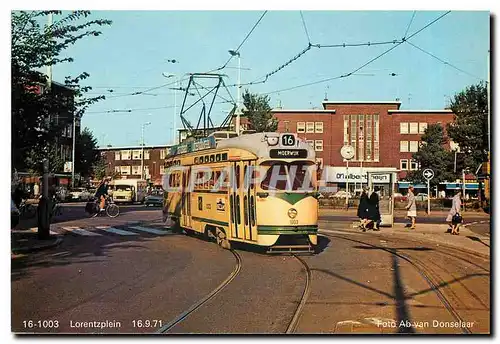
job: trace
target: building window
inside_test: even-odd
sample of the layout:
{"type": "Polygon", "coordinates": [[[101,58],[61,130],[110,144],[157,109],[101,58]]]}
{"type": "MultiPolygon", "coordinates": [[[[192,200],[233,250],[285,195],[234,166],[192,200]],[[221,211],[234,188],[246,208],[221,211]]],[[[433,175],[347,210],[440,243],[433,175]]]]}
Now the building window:
{"type": "Polygon", "coordinates": [[[141,150],[133,150],[132,153],[132,159],[135,160],[141,160],[141,150]]]}
{"type": "Polygon", "coordinates": [[[284,130],[285,132],[289,132],[290,131],[289,128],[289,121],[284,121],[284,130]]]}
{"type": "Polygon", "coordinates": [[[313,148],[314,148],[314,140],[306,140],[307,143],[313,148]]]}
{"type": "Polygon", "coordinates": [[[427,123],[419,123],[419,132],[420,134],[424,134],[426,129],[427,129],[427,123]]]}
{"type": "Polygon", "coordinates": [[[115,173],[120,173],[120,166],[115,166],[114,171],[115,169],[115,173]]]}
{"type": "Polygon", "coordinates": [[[401,159],[400,162],[400,170],[408,170],[408,159],[401,159]]]}
{"type": "Polygon", "coordinates": [[[410,170],[412,170],[413,171],[418,170],[418,162],[415,160],[411,160],[410,163],[410,170]]]}
{"type": "Polygon", "coordinates": [[[365,159],[369,162],[372,158],[372,115],[366,115],[366,155],[365,159]]]}
{"type": "Polygon", "coordinates": [[[315,140],[315,151],[323,151],[323,140],[315,140]]]}
{"type": "Polygon", "coordinates": [[[418,150],[419,145],[419,141],[410,141],[410,146],[409,151],[412,152],[417,152],[418,150]]]}
{"type": "Polygon", "coordinates": [[[364,158],[364,115],[358,115],[359,128],[358,143],[358,160],[362,161],[364,158]]]}
{"type": "Polygon", "coordinates": [[[400,141],[400,152],[406,152],[410,151],[408,149],[408,141],[400,141]]]}
{"type": "Polygon", "coordinates": [[[120,151],[116,151],[115,154],[115,160],[120,160],[120,151]]]}
{"type": "Polygon", "coordinates": [[[354,149],[355,155],[353,158],[353,160],[357,160],[357,149],[356,151],[357,143],[357,115],[351,115],[351,145],[352,145],[354,149]]]}
{"type": "Polygon", "coordinates": [[[344,145],[347,145],[349,142],[349,133],[348,129],[349,125],[349,119],[348,115],[344,115],[344,145]]]}
{"type": "Polygon", "coordinates": [[[145,160],[149,160],[150,158],[150,152],[149,150],[145,150],[144,153],[144,158],[145,160]]]}
{"type": "Polygon", "coordinates": [[[130,175],[131,173],[131,166],[120,166],[120,174],[123,175],[130,175]]]}
{"type": "Polygon", "coordinates": [[[132,175],[140,175],[140,166],[132,166],[132,175]]]}
{"type": "Polygon", "coordinates": [[[129,150],[122,150],[121,152],[121,156],[122,160],[130,160],[131,158],[131,151],[129,150]]]}
{"type": "Polygon", "coordinates": [[[318,168],[322,169],[323,167],[323,158],[315,158],[316,162],[316,164],[318,167],[318,168]]]}
{"type": "Polygon", "coordinates": [[[306,133],[314,133],[314,122],[307,122],[306,125],[306,133]]]}
{"type": "Polygon", "coordinates": [[[144,174],[145,178],[149,179],[150,178],[149,167],[150,166],[144,166],[144,174]]]}
{"type": "Polygon", "coordinates": [[[315,122],[315,132],[318,133],[323,133],[323,122],[315,122]]]}
{"type": "Polygon", "coordinates": [[[374,121],[374,161],[378,162],[379,160],[379,115],[377,114],[375,115],[373,115],[374,121]]]}
{"type": "Polygon", "coordinates": [[[164,175],[165,173],[165,166],[161,165],[160,166],[160,175],[164,175]]]}
{"type": "Polygon", "coordinates": [[[161,149],[160,152],[160,159],[163,160],[166,158],[166,153],[167,149],[161,149]]]}
{"type": "Polygon", "coordinates": [[[418,123],[410,123],[409,133],[412,134],[416,134],[420,133],[418,131],[418,123]]]}
{"type": "Polygon", "coordinates": [[[400,134],[408,134],[409,132],[409,123],[405,122],[401,122],[403,123],[400,123],[400,134]]]}
{"type": "Polygon", "coordinates": [[[305,133],[305,122],[297,122],[297,133],[305,133]]]}

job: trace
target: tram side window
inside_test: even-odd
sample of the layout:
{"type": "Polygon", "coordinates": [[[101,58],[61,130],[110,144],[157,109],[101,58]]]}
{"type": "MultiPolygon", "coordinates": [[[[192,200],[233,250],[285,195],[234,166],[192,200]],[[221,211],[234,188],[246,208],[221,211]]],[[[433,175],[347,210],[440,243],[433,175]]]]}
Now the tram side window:
{"type": "Polygon", "coordinates": [[[240,166],[238,166],[240,165],[236,166],[236,170],[235,174],[236,184],[237,189],[241,188],[240,187],[240,166]]]}

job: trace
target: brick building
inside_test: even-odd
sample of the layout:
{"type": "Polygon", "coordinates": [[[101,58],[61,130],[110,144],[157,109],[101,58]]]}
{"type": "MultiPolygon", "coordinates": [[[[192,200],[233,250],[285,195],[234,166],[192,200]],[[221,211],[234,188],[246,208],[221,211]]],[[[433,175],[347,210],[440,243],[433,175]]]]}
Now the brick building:
{"type": "MultiPolygon", "coordinates": [[[[340,154],[341,147],[350,143],[355,149],[356,153],[354,159],[349,162],[349,177],[350,189],[360,188],[362,179],[366,184],[366,171],[394,171],[398,173],[398,180],[404,179],[408,170],[418,170],[416,162],[412,160],[412,154],[417,151],[421,143],[421,137],[428,125],[438,123],[444,126],[454,120],[454,115],[451,110],[400,110],[401,102],[395,101],[323,101],[321,110],[294,110],[274,109],[273,113],[279,122],[277,132],[295,132],[300,137],[305,139],[315,147],[318,163],[327,171],[326,175],[327,181],[340,188],[346,188],[346,164],[340,154]]],[[[248,122],[246,118],[242,118],[241,123],[246,126],[248,122]]]]}
{"type": "MultiPolygon", "coordinates": [[[[141,171],[142,151],[141,146],[129,146],[125,147],[103,147],[99,149],[107,164],[106,174],[115,176],[119,178],[137,179],[141,178],[141,171]]],[[[153,146],[144,146],[144,178],[155,185],[161,185],[161,178],[164,173],[164,165],[167,149],[170,145],[157,145],[153,146]]]]}

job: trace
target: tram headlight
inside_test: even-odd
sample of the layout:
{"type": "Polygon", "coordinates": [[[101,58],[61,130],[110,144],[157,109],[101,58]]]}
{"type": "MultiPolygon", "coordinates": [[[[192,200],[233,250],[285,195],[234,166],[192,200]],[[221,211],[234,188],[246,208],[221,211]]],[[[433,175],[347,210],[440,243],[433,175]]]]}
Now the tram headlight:
{"type": "Polygon", "coordinates": [[[297,210],[294,208],[290,208],[288,211],[288,216],[292,219],[294,219],[297,215],[297,210]]]}
{"type": "Polygon", "coordinates": [[[272,136],[268,136],[266,137],[268,145],[271,146],[275,146],[277,145],[279,141],[279,137],[272,136]]]}

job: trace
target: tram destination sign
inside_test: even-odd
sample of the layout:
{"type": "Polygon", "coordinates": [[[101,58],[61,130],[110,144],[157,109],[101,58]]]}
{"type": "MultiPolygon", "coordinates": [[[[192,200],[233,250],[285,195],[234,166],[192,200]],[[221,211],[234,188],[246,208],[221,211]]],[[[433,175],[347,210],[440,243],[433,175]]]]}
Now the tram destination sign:
{"type": "Polygon", "coordinates": [[[307,150],[305,149],[271,149],[269,153],[270,158],[279,158],[283,159],[298,158],[307,158],[307,150]]]}

